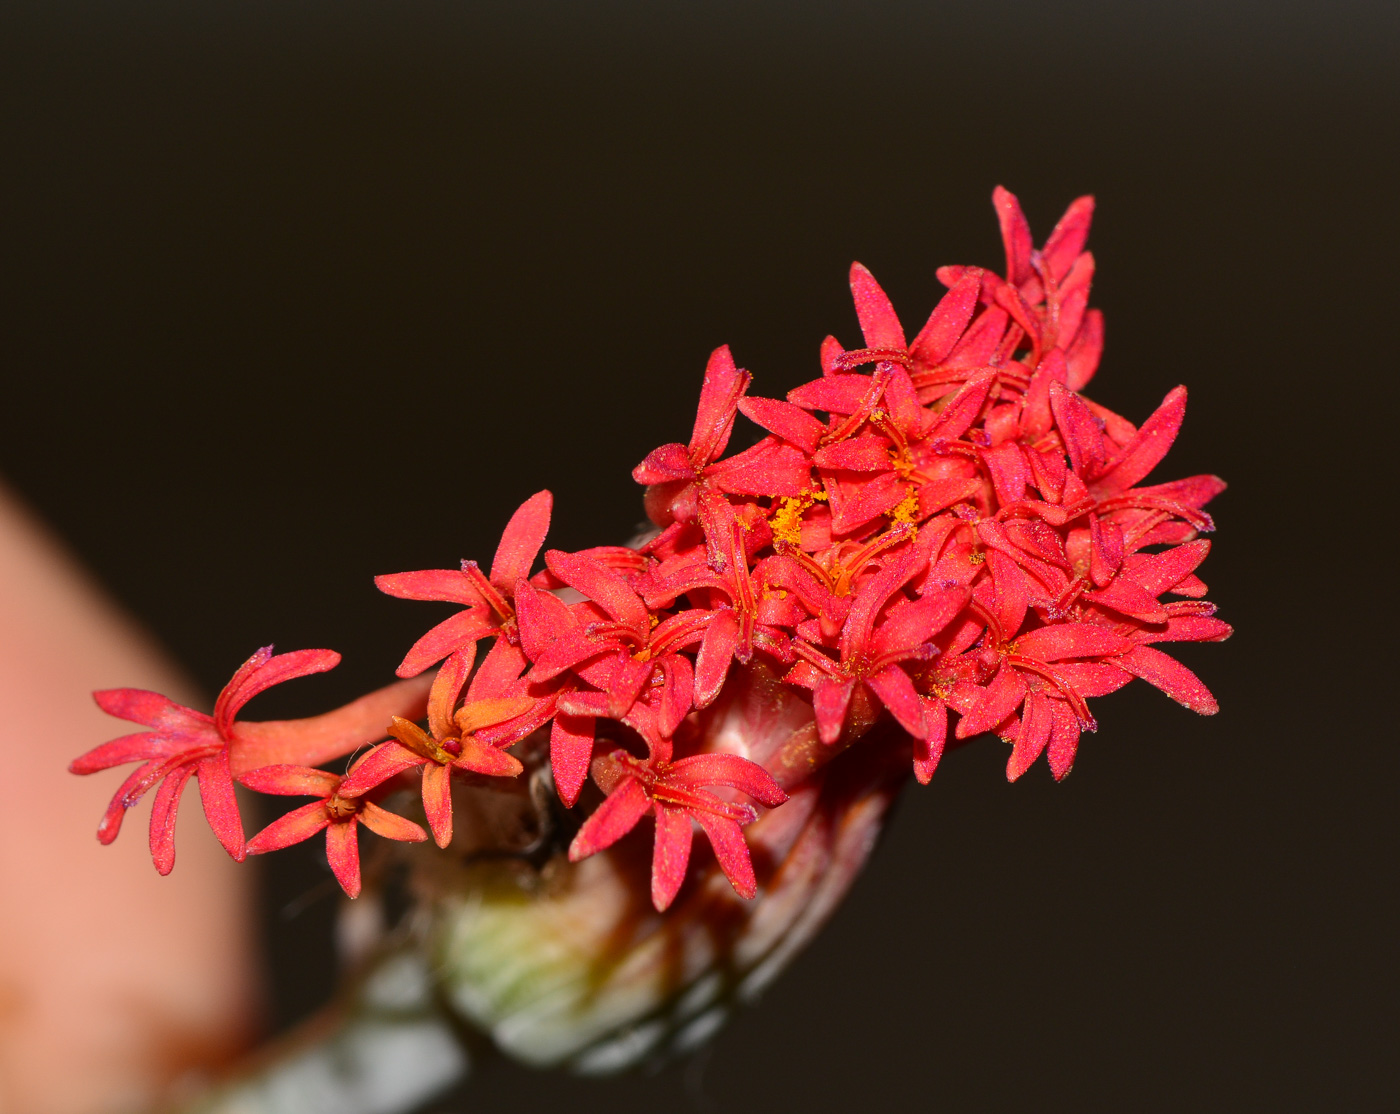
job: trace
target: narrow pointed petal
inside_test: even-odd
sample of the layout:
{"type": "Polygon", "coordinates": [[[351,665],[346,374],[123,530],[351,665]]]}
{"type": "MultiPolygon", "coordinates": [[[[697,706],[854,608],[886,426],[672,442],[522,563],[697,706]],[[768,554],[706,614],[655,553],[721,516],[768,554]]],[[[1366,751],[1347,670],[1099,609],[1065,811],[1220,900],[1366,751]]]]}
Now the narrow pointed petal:
{"type": "MultiPolygon", "coordinates": [[[[488,776],[501,777],[517,777],[524,769],[522,763],[512,755],[501,749],[487,745],[474,738],[466,737],[461,740],[462,751],[459,757],[453,762],[453,766],[488,776]]],[[[425,768],[425,772],[433,767],[431,763],[425,768]]]]}
{"type": "Polygon", "coordinates": [[[688,658],[680,654],[666,654],[660,661],[663,684],[658,726],[662,734],[669,738],[676,730],[694,705],[694,668],[688,658]]]}
{"type": "Polygon", "coordinates": [[[989,685],[983,691],[977,703],[969,713],[961,718],[956,731],[956,738],[964,739],[985,731],[992,731],[1019,707],[1026,694],[1026,686],[1019,674],[1010,664],[1003,662],[989,685]]]}
{"type": "Polygon", "coordinates": [[[122,688],[109,690],[100,690],[93,693],[94,700],[102,710],[110,715],[156,729],[166,734],[175,733],[201,734],[213,726],[213,717],[178,704],[161,694],[142,689],[122,688]]]}
{"type": "Polygon", "coordinates": [[[1083,250],[1088,237],[1094,211],[1095,201],[1093,195],[1085,195],[1072,202],[1047,239],[1041,254],[1044,267],[1054,282],[1061,282],[1083,250]]]}
{"type": "Polygon", "coordinates": [[[1166,455],[1177,436],[1183,419],[1187,400],[1187,391],[1183,385],[1170,391],[1159,407],[1143,424],[1132,439],[1109,463],[1105,471],[1095,479],[1091,486],[1096,495],[1102,498],[1110,497],[1127,490],[1149,474],[1166,455]]]}
{"type": "Polygon", "coordinates": [[[758,890],[749,850],[739,824],[733,820],[698,810],[692,814],[705,831],[721,868],[737,894],[746,900],[754,898],[758,890]]]}
{"type": "Polygon", "coordinates": [[[337,791],[342,779],[332,773],[301,766],[278,764],[248,771],[240,774],[238,780],[247,787],[261,793],[279,795],[328,797],[337,791]]]}
{"type": "Polygon", "coordinates": [[[67,769],[74,774],[88,774],[136,761],[167,758],[184,748],[179,741],[153,732],[141,732],[115,739],[101,745],[72,761],[67,769]]]}
{"type": "Polygon", "coordinates": [[[947,706],[942,700],[930,699],[925,703],[925,718],[926,728],[925,737],[914,737],[913,748],[913,767],[916,778],[923,785],[929,784],[939,762],[946,743],[948,721],[947,716],[947,706]]]}
{"type": "Polygon", "coordinates": [[[940,363],[950,354],[965,331],[976,307],[981,281],[980,273],[968,273],[959,278],[938,303],[928,320],[909,348],[911,355],[922,364],[931,367],[940,363]]]}
{"type": "Polygon", "coordinates": [[[859,263],[853,263],[850,269],[850,284],[857,314],[867,348],[905,350],[906,340],[902,326],[888,297],[868,269],[859,263]]]}
{"type": "Polygon", "coordinates": [[[1050,739],[1053,724],[1052,701],[1042,693],[1030,693],[1026,698],[1024,712],[1012,753],[1008,760],[1007,779],[1014,782],[1026,772],[1045,749],[1050,739]]]}
{"type": "Polygon", "coordinates": [[[921,737],[928,732],[922,703],[907,673],[897,665],[889,665],[869,677],[865,683],[901,726],[912,736],[921,737]]]}
{"type": "Polygon", "coordinates": [[[1019,285],[1034,276],[1030,263],[1033,244],[1030,229],[1016,196],[999,185],[993,190],[993,202],[1001,228],[1006,255],[1007,281],[1019,285]]]}
{"type": "Polygon", "coordinates": [[[375,576],[375,586],[382,592],[393,597],[414,600],[452,602],[474,607],[486,605],[486,601],[472,581],[459,569],[442,569],[438,570],[422,570],[375,576]]]}
{"type": "Polygon", "coordinates": [[[1116,664],[1158,688],[1186,708],[1204,715],[1211,715],[1219,712],[1219,705],[1208,689],[1191,670],[1166,654],[1146,646],[1140,646],[1114,660],[1116,664]]]}
{"type": "Polygon", "coordinates": [[[1067,622],[1049,625],[1021,635],[1017,640],[1017,653],[1045,662],[1054,662],[1069,658],[1088,658],[1125,653],[1133,647],[1131,641],[1104,626],[1088,623],[1067,622]]]}
{"type": "Polygon", "coordinates": [[[689,816],[684,810],[657,805],[656,810],[656,829],[652,863],[651,894],[654,907],[663,913],[671,904],[684,880],[692,842],[692,824],[689,816]]]}
{"type": "Polygon", "coordinates": [[[739,398],[745,394],[752,378],[750,372],[736,367],[728,345],[715,349],[708,361],[695,422],[689,446],[689,456],[699,469],[722,455],[728,442],[734,422],[739,398]]]}
{"type": "Polygon", "coordinates": [[[564,582],[598,604],[614,619],[640,634],[649,630],[649,614],[645,604],[623,578],[593,559],[556,550],[546,552],[546,562],[550,570],[564,582]]]}
{"type": "Polygon", "coordinates": [[[1052,383],[1049,388],[1051,407],[1074,472],[1084,479],[1091,479],[1104,464],[1106,453],[1102,431],[1092,412],[1081,397],[1057,383],[1052,383]]]}
{"type": "Polygon", "coordinates": [[[560,712],[551,724],[550,751],[551,769],[556,788],[566,806],[573,807],[587,775],[592,756],[595,733],[595,719],[590,716],[578,716],[560,712]]]}
{"type": "Polygon", "coordinates": [[[1140,621],[1150,623],[1161,623],[1167,620],[1168,614],[1164,606],[1149,593],[1125,576],[1117,576],[1105,589],[1085,592],[1083,599],[1140,621]]]}
{"type": "Polygon", "coordinates": [[[173,868],[175,857],[174,839],[178,809],[182,792],[189,779],[195,772],[194,766],[186,765],[177,768],[166,777],[154,795],[150,823],[150,848],[156,869],[162,875],[168,875],[173,868]]]}
{"type": "MultiPolygon", "coordinates": [[[[331,792],[338,791],[342,797],[357,797],[403,772],[426,763],[428,759],[407,748],[396,740],[380,745],[360,759],[340,783],[337,791],[333,786],[331,792]]],[[[247,776],[240,778],[247,785],[247,776]]]]}
{"type": "Polygon", "coordinates": [[[547,490],[542,490],[529,498],[514,512],[503,533],[491,565],[490,582],[504,594],[511,591],[517,579],[529,577],[531,567],[539,552],[549,527],[552,509],[552,493],[547,490]]]}
{"type": "Polygon", "coordinates": [[[505,723],[530,711],[537,702],[527,697],[504,697],[500,698],[471,700],[455,713],[454,722],[461,733],[473,733],[487,727],[505,723]]]}
{"type": "Polygon", "coordinates": [[[649,485],[695,479],[696,469],[685,446],[676,442],[661,446],[650,453],[632,471],[632,477],[637,483],[649,485]]]}
{"type": "Polygon", "coordinates": [[[823,679],[813,691],[813,703],[820,741],[831,746],[839,739],[854,690],[854,682],[823,679]]]}
{"type": "Polygon", "coordinates": [[[339,663],[342,656],[336,651],[315,649],[298,651],[272,656],[272,647],[268,646],[254,654],[244,665],[220,694],[215,706],[214,719],[220,734],[228,739],[234,719],[245,704],[255,696],[273,686],[289,680],[334,669],[339,663]]]}
{"type": "Polygon", "coordinates": [[[246,848],[247,854],[256,855],[282,849],[312,837],[330,824],[330,818],[323,801],[315,801],[297,808],[274,821],[247,842],[246,848]]]}
{"type": "Polygon", "coordinates": [[[1177,587],[1198,568],[1210,551],[1211,543],[1207,540],[1201,539],[1134,561],[1123,575],[1142,588],[1149,594],[1155,596],[1177,587]]]}
{"type": "Polygon", "coordinates": [[[356,818],[352,817],[345,821],[330,824],[327,829],[327,859],[333,874],[346,894],[353,899],[358,897],[361,891],[360,857],[358,847],[356,818]]]}
{"type": "Polygon", "coordinates": [[[110,845],[119,833],[126,811],[130,806],[128,802],[130,793],[160,766],[160,762],[152,761],[140,766],[128,776],[111,799],[97,830],[97,839],[104,845],[110,845]]]}
{"type": "Polygon", "coordinates": [[[729,670],[740,636],[739,622],[733,611],[727,609],[718,612],[706,629],[696,661],[694,701],[697,708],[705,708],[718,696],[729,670]]]}
{"type": "Polygon", "coordinates": [[[200,761],[195,768],[203,809],[211,828],[221,844],[233,859],[240,862],[245,858],[244,835],[230,771],[228,751],[224,750],[213,756],[200,761]]]}
{"type": "Polygon", "coordinates": [[[721,785],[737,789],[769,808],[778,807],[789,798],[766,769],[751,760],[730,753],[708,753],[683,758],[671,764],[668,777],[678,783],[692,787],[721,785]]]}
{"type": "Polygon", "coordinates": [[[455,734],[454,721],[454,712],[463,687],[474,663],[475,649],[474,643],[467,654],[453,654],[444,661],[433,682],[428,701],[428,718],[429,728],[434,738],[443,739],[455,734]]]}
{"type": "Polygon", "coordinates": [[[786,401],[803,409],[822,411],[833,414],[847,415],[857,412],[870,389],[871,376],[858,374],[833,374],[804,384],[788,392],[786,401]]]}
{"type": "Polygon", "coordinates": [[[1066,353],[1067,378],[1066,385],[1071,390],[1082,390],[1094,376],[1101,358],[1104,342],[1104,324],[1102,312],[1097,309],[1089,309],[1083,318],[1078,332],[1066,353]]]}
{"type": "Polygon", "coordinates": [[[421,793],[424,811],[435,841],[440,848],[446,848],[451,842],[453,831],[453,816],[451,790],[451,767],[428,762],[424,767],[421,786],[421,793]]]}
{"type": "Polygon", "coordinates": [[[805,410],[789,402],[757,397],[747,397],[739,401],[738,409],[753,422],[769,432],[789,442],[809,454],[815,452],[826,429],[825,425],[805,410]]]}
{"type": "MultiPolygon", "coordinates": [[[[944,363],[948,367],[966,368],[983,367],[989,363],[1003,339],[1008,322],[1008,316],[1005,310],[998,306],[990,306],[975,319],[944,363]]],[[[987,288],[984,282],[983,292],[984,296],[987,288]]]]}
{"type": "Polygon", "coordinates": [[[975,421],[985,401],[995,375],[993,371],[978,373],[968,380],[944,407],[929,434],[931,440],[945,439],[954,440],[961,437],[975,421]]]}
{"type": "Polygon", "coordinates": [[[396,670],[396,675],[405,679],[414,677],[451,654],[473,652],[477,640],[495,633],[498,629],[486,608],[470,608],[451,616],[431,629],[412,646],[396,670]]]}
{"type": "Polygon", "coordinates": [[[366,801],[362,806],[357,819],[373,832],[383,838],[404,842],[424,842],[428,837],[421,827],[412,821],[386,810],[373,802],[366,801]]]}
{"type": "Polygon", "coordinates": [[[610,846],[629,832],[651,808],[651,801],[642,785],[634,777],[625,777],[582,825],[569,847],[569,859],[576,862],[610,846]]]}
{"type": "Polygon", "coordinates": [[[1074,715],[1063,701],[1053,700],[1052,705],[1052,726],[1047,751],[1047,759],[1053,775],[1057,781],[1063,780],[1071,770],[1076,755],[1081,729],[1074,715]]]}

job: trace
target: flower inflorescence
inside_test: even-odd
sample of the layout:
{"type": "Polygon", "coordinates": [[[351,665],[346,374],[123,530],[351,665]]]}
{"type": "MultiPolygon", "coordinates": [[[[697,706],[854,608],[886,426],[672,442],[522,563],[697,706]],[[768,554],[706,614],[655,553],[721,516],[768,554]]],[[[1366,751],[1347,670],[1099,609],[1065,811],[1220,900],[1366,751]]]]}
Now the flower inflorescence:
{"type": "Polygon", "coordinates": [[[1083,396],[1103,350],[1102,314],[1086,306],[1095,263],[1085,248],[1093,199],[1076,200],[1038,251],[1015,196],[1000,188],[993,194],[1007,257],[1004,277],[972,266],[939,269],[946,292],[912,342],[871,272],[855,263],[849,275],[864,346],[848,350],[830,336],[820,346],[821,376],[776,400],[748,395],[752,379],[722,346],[709,357],[690,443],[659,446],[634,469],[654,529],[641,544],[544,553],[544,569],[533,573],[553,508],[547,490],[526,499],[508,523],[488,574],[476,563],[376,578],[390,596],[462,605],[411,647],[397,672],[405,680],[319,718],[270,724],[236,720],[243,703],[272,684],[334,667],[334,651],[256,652],[222,692],[212,717],[136,689],[96,693],[103,710],[147,727],[76,759],[76,774],[140,761],[113,799],[98,834],[113,840],[125,810],[158,784],[151,822],[151,852],[162,874],[172,869],[175,810],[186,781],[197,777],[206,816],[231,856],[274,850],[326,830],[331,868],[352,898],[360,890],[357,825],[403,842],[427,839],[423,828],[376,803],[416,775],[429,831],[442,848],[453,839],[453,779],[489,784],[525,769],[509,748],[547,730],[552,783],[565,806],[575,807],[590,776],[602,793],[568,848],[575,861],[613,845],[649,814],[655,821],[651,898],[664,911],[685,880],[695,822],[736,892],[752,898],[759,886],[741,827],[784,801],[803,775],[765,767],[684,726],[717,700],[732,672],[761,663],[810,696],[816,737],[828,755],[853,744],[886,717],[908,733],[913,774],[927,784],[949,742],[989,732],[1011,745],[1006,774],[1016,780],[1044,754],[1056,780],[1069,774],[1083,732],[1097,728],[1088,703],[1139,677],[1203,715],[1218,709],[1206,686],[1157,644],[1229,637],[1195,572],[1208,552],[1206,503],[1225,487],[1214,475],[1142,485],[1173,443],[1183,418],[1186,390],[1178,386],[1140,427],[1083,396]],[[244,843],[232,781],[261,792],[316,797],[244,843]],[[723,457],[739,413],[765,431],[749,450],[723,457]],[[366,747],[342,777],[314,768],[366,747]]]}

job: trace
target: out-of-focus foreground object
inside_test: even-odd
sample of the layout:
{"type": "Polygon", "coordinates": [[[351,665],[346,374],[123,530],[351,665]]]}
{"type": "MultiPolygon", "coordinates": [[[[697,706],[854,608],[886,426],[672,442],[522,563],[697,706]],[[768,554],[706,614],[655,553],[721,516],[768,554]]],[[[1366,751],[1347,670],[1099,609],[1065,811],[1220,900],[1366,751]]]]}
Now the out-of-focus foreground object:
{"type": "Polygon", "coordinates": [[[6,489],[0,486],[0,753],[8,788],[0,819],[0,1111],[27,1114],[90,1114],[142,1110],[189,1072],[204,1069],[242,1049],[251,1033],[261,991],[253,960],[249,874],[237,871],[192,808],[181,841],[185,869],[165,881],[153,872],[138,840],[104,849],[92,835],[92,818],[103,810],[111,787],[68,775],[70,754],[110,737],[110,720],[90,699],[91,690],[127,681],[179,694],[190,688],[137,627],[106,598],[6,489]]]}

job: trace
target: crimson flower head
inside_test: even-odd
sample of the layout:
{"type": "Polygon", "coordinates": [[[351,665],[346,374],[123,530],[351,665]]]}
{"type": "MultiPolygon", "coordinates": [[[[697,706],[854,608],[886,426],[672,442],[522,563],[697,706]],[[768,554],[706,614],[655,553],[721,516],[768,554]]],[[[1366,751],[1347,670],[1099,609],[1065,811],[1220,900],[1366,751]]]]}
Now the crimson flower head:
{"type": "Polygon", "coordinates": [[[425,827],[385,806],[409,809],[454,858],[431,868],[407,851],[423,896],[451,925],[439,937],[461,983],[444,996],[532,1062],[626,1062],[673,1024],[689,1034],[725,1001],[751,993],[732,981],[789,957],[844,895],[903,779],[928,783],[951,747],[983,737],[1006,748],[1006,777],[1016,781],[1043,763],[1057,781],[1071,773],[1084,734],[1098,729],[1091,703],[1140,678],[1197,714],[1219,710],[1205,683],[1161,647],[1229,638],[1200,575],[1215,524],[1205,508],[1226,486],[1211,474],[1164,480],[1156,473],[1182,427],[1188,394],[1178,385],[1139,426],[1085,395],[1104,353],[1103,315],[1088,305],[1096,263],[1086,248],[1094,201],[1078,198],[1038,248],[1014,194],[994,192],[1006,270],[956,266],[936,270],[945,288],[917,333],[905,329],[888,294],[860,263],[848,273],[860,345],[825,338],[812,377],[779,399],[760,398],[726,345],[709,355],[689,443],[661,444],[634,469],[653,528],[633,543],[544,552],[553,496],[538,491],[511,515],[487,574],[477,563],[377,577],[385,594],[461,606],[411,646],[396,672],[403,680],[313,720],[239,723],[241,706],[270,685],[335,666],[333,651],[258,652],[234,676],[209,716],[138,689],[96,693],[100,706],[145,728],[75,760],[78,774],[138,762],[104,816],[98,838],[110,843],[127,809],[156,785],[150,841],[158,870],[169,872],[180,789],[196,776],[208,819],[231,856],[246,854],[232,783],[265,793],[314,797],[253,837],[246,853],[269,852],[326,831],[328,865],[350,897],[360,892],[359,825],[397,843],[427,842],[425,827]],[[753,447],[725,456],[740,416],[759,432],[753,447]],[[649,886],[636,854],[651,836],[649,886]],[[697,829],[714,853],[691,854],[697,829]]]}

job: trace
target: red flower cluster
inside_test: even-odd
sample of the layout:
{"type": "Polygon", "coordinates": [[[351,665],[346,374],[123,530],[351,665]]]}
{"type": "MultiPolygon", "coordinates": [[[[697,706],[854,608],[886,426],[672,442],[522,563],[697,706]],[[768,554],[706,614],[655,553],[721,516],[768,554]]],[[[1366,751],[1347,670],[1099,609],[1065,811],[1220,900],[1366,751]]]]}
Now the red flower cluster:
{"type": "MultiPolygon", "coordinates": [[[[237,709],[267,685],[335,665],[331,651],[254,655],[222,694],[213,719],[132,689],[97,694],[104,709],[153,729],[100,747],[72,765],[80,773],[143,760],[116,796],[98,835],[113,839],[123,811],[161,779],[151,833],[157,867],[169,871],[175,802],[189,776],[198,775],[207,815],[231,855],[271,850],[327,829],[332,866],[348,893],[359,891],[356,822],[392,839],[423,840],[423,830],[374,803],[417,769],[427,824],[441,847],[452,839],[452,778],[514,778],[523,768],[507,749],[548,726],[553,781],[565,805],[576,804],[590,772],[603,795],[569,848],[574,860],[611,846],[649,813],[655,818],[652,899],[664,911],[685,880],[694,820],[738,893],[752,897],[758,885],[741,829],[762,807],[778,808],[787,795],[767,769],[678,730],[718,697],[729,673],[761,655],[792,685],[809,690],[819,740],[833,748],[849,746],[887,713],[910,736],[913,773],[927,783],[952,732],[956,740],[991,731],[1011,745],[1007,776],[1018,779],[1044,752],[1056,779],[1069,773],[1083,731],[1096,729],[1087,701],[1141,677],[1190,709],[1210,715],[1217,705],[1203,683],[1156,644],[1227,638],[1195,572],[1208,551],[1206,503],[1225,486],[1213,475],[1143,486],[1174,440],[1184,415],[1185,388],[1174,389],[1140,428],[1082,395],[1103,349],[1102,315],[1087,307],[1094,258],[1085,250],[1093,200],[1076,200],[1038,251],[1014,195],[994,192],[1006,253],[1005,276],[966,266],[938,270],[948,290],[912,342],[871,272],[855,263],[850,278],[864,346],[848,350],[830,336],[821,346],[821,376],[776,400],[748,396],[752,378],[723,346],[710,356],[690,443],[657,447],[634,471],[656,531],[644,544],[544,553],[545,569],[531,576],[552,512],[548,491],[527,499],[508,523],[488,576],[475,564],[377,578],[387,594],[464,605],[413,645],[397,672],[409,679],[437,664],[423,726],[397,712],[343,779],[308,767],[367,742],[361,720],[277,725],[284,761],[233,771],[246,786],[265,792],[318,797],[243,844],[229,777],[237,709]],[[753,448],[723,458],[739,413],[765,431],[753,448]]],[[[365,699],[421,703],[422,684],[365,699]]]]}

